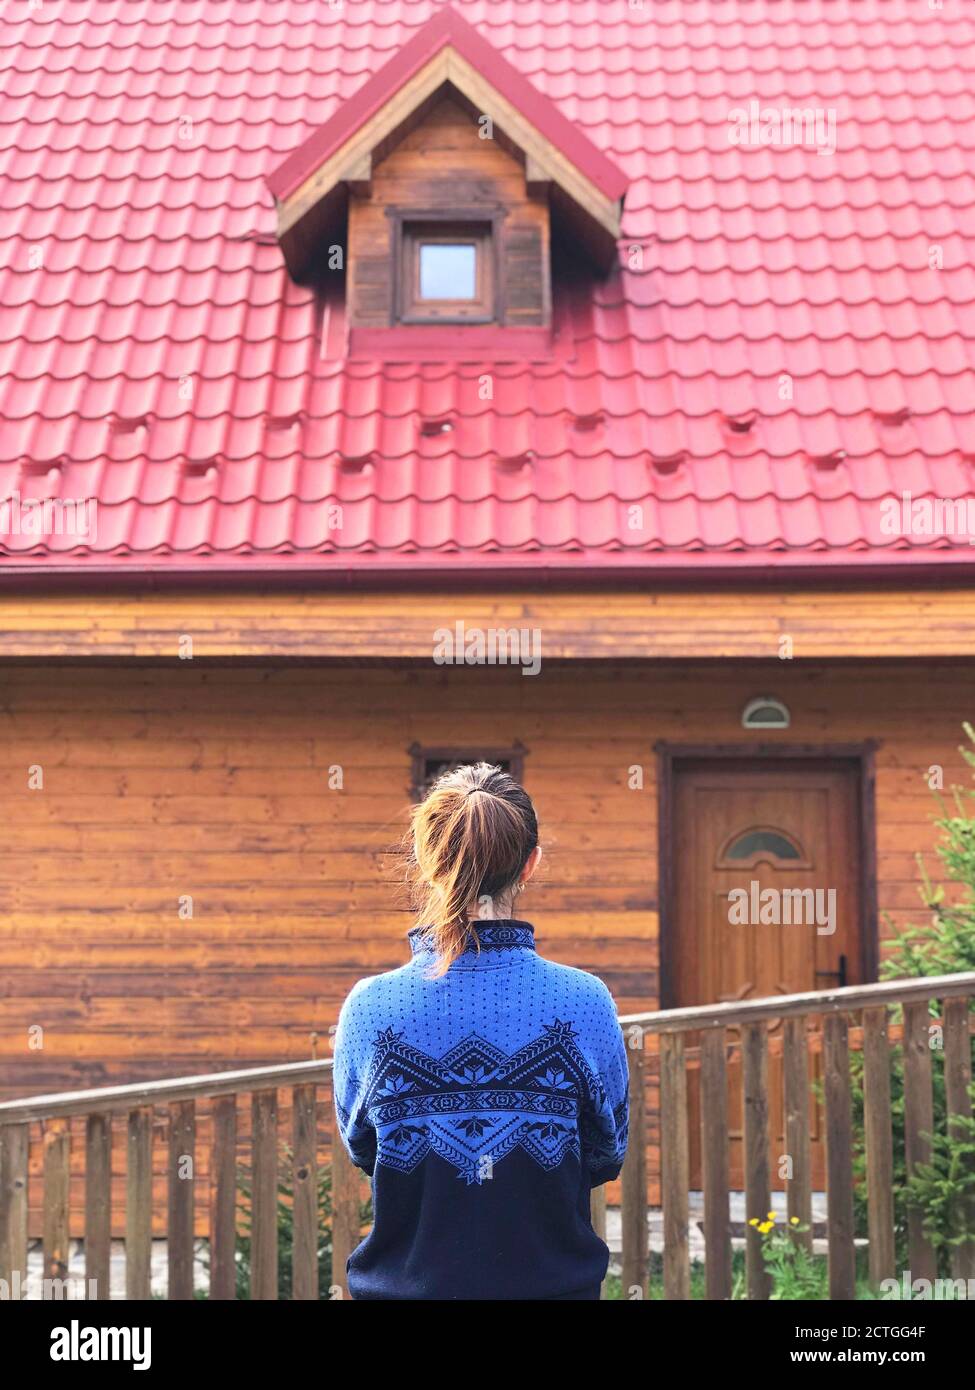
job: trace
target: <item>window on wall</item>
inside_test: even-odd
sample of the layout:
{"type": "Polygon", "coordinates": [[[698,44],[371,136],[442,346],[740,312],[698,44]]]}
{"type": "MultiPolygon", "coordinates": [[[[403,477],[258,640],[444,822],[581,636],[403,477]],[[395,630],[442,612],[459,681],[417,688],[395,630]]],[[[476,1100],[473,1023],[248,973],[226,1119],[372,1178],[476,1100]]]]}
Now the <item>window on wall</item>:
{"type": "Polygon", "coordinates": [[[521,783],[523,776],[523,764],[525,749],[519,742],[506,749],[488,748],[426,748],[415,744],[409,750],[412,761],[411,794],[415,800],[421,800],[435,780],[445,772],[460,766],[485,762],[498,766],[521,783]]]}
{"type": "Polygon", "coordinates": [[[399,317],[405,323],[454,322],[486,323],[495,320],[495,250],[492,224],[485,222],[404,221],[401,225],[399,253],[399,317]]]}

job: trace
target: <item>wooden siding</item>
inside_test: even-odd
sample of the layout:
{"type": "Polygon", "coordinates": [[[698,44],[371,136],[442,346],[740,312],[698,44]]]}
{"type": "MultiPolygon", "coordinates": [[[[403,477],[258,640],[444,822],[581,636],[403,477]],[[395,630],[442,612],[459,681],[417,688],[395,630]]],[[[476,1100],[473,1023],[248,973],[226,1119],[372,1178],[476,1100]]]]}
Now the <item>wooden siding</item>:
{"type": "Polygon", "coordinates": [[[497,249],[501,322],[514,326],[545,326],[550,313],[549,216],[547,197],[528,195],[524,164],[502,146],[500,139],[480,139],[477,117],[451,99],[444,99],[383,159],[374,163],[370,195],[350,197],[348,231],[349,322],[356,327],[385,327],[396,321],[396,275],[392,210],[410,208],[421,222],[420,209],[435,213],[453,209],[480,210],[488,220],[495,209],[503,209],[506,215],[499,225],[500,244],[497,249]]]}
{"type": "MultiPolygon", "coordinates": [[[[7,665],[0,674],[5,824],[0,849],[0,1090],[2,1097],[311,1057],[313,1033],[322,1056],[342,998],[357,978],[401,963],[408,917],[397,883],[395,844],[405,822],[414,742],[471,748],[525,745],[525,780],[539,810],[547,856],[522,911],[536,922],[543,953],[601,974],[626,1012],[655,1006],[658,982],[656,741],[837,743],[876,738],[879,902],[895,926],[922,919],[915,851],[933,846],[935,802],[925,783],[931,765],[943,766],[946,783],[969,778],[958,751],[961,721],[975,713],[970,665],[754,663],[751,667],[612,663],[547,667],[534,679],[507,668],[210,666],[190,662],[162,667],[7,665]],[[792,709],[792,727],[784,734],[746,735],[738,723],[745,700],[757,693],[777,693],[792,709]],[[44,790],[27,790],[31,766],[43,768],[44,790]],[[643,790],[627,787],[632,767],[643,768],[643,790]],[[193,897],[193,919],[178,915],[182,895],[193,897]],[[329,789],[330,769],[342,767],[343,789],[329,789]],[[30,1029],[43,1028],[43,1049],[31,1050],[30,1029]]],[[[121,1229],[123,1136],[115,1136],[115,1229],[121,1229]]],[[[203,1116],[197,1145],[201,1171],[206,1172],[208,1128],[203,1116]]],[[[648,1091],[650,1142],[656,1144],[656,1095],[648,1091]]],[[[75,1178],[71,1211],[81,1213],[84,1194],[75,1178]]],[[[157,1172],[161,1175],[166,1143],[157,1135],[157,1172]]]]}
{"type": "Polygon", "coordinates": [[[191,637],[194,657],[431,659],[437,629],[451,629],[461,616],[467,628],[518,627],[540,631],[543,659],[700,658],[779,658],[787,638],[796,661],[820,658],[975,656],[975,590],[945,577],[944,587],[923,589],[879,585],[873,589],[742,589],[729,586],[717,591],[653,589],[649,577],[644,591],[571,590],[483,592],[455,585],[450,592],[289,592],[256,588],[245,593],[195,592],[0,594],[0,658],[178,658],[183,638],[191,637]]]}

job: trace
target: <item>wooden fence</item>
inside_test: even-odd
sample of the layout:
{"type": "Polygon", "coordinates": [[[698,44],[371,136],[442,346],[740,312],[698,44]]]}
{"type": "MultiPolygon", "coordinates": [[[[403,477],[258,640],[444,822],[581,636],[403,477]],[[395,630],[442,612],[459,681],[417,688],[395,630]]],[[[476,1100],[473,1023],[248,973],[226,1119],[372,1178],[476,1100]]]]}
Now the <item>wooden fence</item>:
{"type": "MultiPolygon", "coordinates": [[[[931,1000],[940,1002],[947,1106],[951,1115],[969,1114],[971,1073],[970,1001],[975,995],[974,973],[622,1017],[631,1074],[631,1142],[622,1177],[623,1297],[645,1292],[648,1258],[646,1081],[659,1076],[665,1297],[688,1298],[690,1286],[688,1070],[699,1066],[706,1297],[730,1297],[728,1064],[741,1065],[746,1209],[764,1215],[770,1203],[768,1026],[781,1019],[786,1149],[794,1165],[787,1186],[788,1214],[811,1228],[809,1049],[823,1047],[828,1203],[829,1297],[852,1298],[855,1288],[849,1016],[863,1016],[852,1043],[863,1050],[868,1184],[869,1268],[873,1282],[895,1274],[889,1008],[903,1008],[906,1161],[909,1170],[928,1157],[932,1115],[931,1000]]],[[[293,1216],[292,1286],[295,1299],[318,1299],[318,1171],[323,1152],[320,1110],[329,1099],[332,1061],[322,1060],[31,1098],[0,1104],[0,1277],[14,1293],[27,1279],[29,1161],[32,1144],[42,1152],[44,1279],[63,1280],[68,1276],[68,1202],[72,1119],[84,1118],[84,1276],[89,1297],[108,1298],[111,1219],[111,1145],[114,1126],[126,1126],[125,1289],[127,1299],[149,1298],[152,1242],[152,1150],[154,1118],[164,1108],[168,1118],[167,1281],[170,1299],[194,1297],[195,1149],[199,1111],[205,1110],[211,1141],[209,1176],[209,1294],[216,1299],[235,1298],[240,1098],[250,1096],[250,1178],[251,1298],[278,1298],[278,1211],[281,1139],[289,1139],[293,1216]],[[290,1112],[290,1136],[282,1133],[278,1115],[290,1112]]],[[[361,1177],[333,1135],[331,1142],[333,1298],[345,1296],[345,1260],[360,1238],[361,1177]]],[[[748,1227],[746,1247],[747,1296],[758,1300],[770,1294],[757,1231],[748,1227]]],[[[918,1221],[909,1228],[912,1277],[934,1277],[934,1255],[918,1221]]],[[[975,1277],[975,1250],[962,1247],[952,1257],[955,1278],[975,1277]]],[[[604,1189],[593,1197],[594,1226],[605,1231],[604,1189]]]]}
{"type": "MultiPolygon", "coordinates": [[[[85,1185],[84,1278],[89,1297],[109,1297],[111,1146],[113,1121],[127,1127],[125,1226],[125,1283],[127,1299],[149,1298],[152,1237],[152,1148],[154,1119],[160,1108],[168,1110],[167,1285],[169,1299],[193,1298],[195,1178],[194,1162],[198,1103],[206,1107],[211,1136],[209,1183],[209,1295],[216,1299],[236,1297],[235,1243],[238,1229],[238,1099],[250,1095],[250,1294],[257,1300],[278,1298],[278,1211],[281,1139],[289,1139],[293,1216],[292,1285],[295,1299],[319,1299],[318,1175],[321,1133],[319,1110],[322,1089],[330,1092],[332,1063],[329,1059],[30,1098],[0,1105],[0,1278],[23,1286],[27,1278],[29,1153],[32,1140],[43,1147],[43,1279],[64,1280],[68,1277],[69,1122],[76,1117],[85,1117],[85,1185]],[[279,1133],[279,1103],[283,1092],[290,1103],[291,1135],[279,1133]]],[[[331,1144],[333,1270],[340,1272],[331,1296],[343,1297],[345,1260],[360,1238],[360,1175],[350,1162],[340,1141],[331,1144]]]]}
{"type": "MultiPolygon", "coordinates": [[[[904,1124],[907,1173],[929,1158],[933,1118],[932,1057],[943,1054],[948,1116],[971,1115],[972,1058],[969,1002],[975,995],[974,972],[620,1017],[630,1044],[631,1131],[622,1189],[623,1296],[645,1289],[648,1252],[645,1095],[648,1072],[659,1076],[661,1192],[664,1238],[663,1282],[667,1299],[686,1299],[690,1296],[688,1070],[700,1066],[700,1112],[706,1297],[718,1301],[732,1296],[732,1268],[729,1212],[728,1067],[732,1055],[741,1067],[746,1215],[765,1217],[771,1202],[769,1110],[769,1024],[781,1021],[785,1148],[793,1174],[786,1182],[788,1218],[797,1218],[810,1245],[812,1230],[809,1053],[813,1046],[822,1049],[827,1189],[828,1282],[831,1300],[855,1297],[854,1194],[850,1015],[861,1020],[855,1043],[862,1047],[870,1283],[895,1276],[890,1007],[902,1010],[903,1024],[896,1027],[904,1047],[904,1124]],[[940,1027],[944,1049],[932,1049],[932,1023],[940,1027]],[[697,1033],[701,1039],[693,1057],[687,1043],[697,1033]],[[932,1000],[941,1006],[936,1018],[931,1011],[932,1000]]],[[[746,1286],[749,1299],[767,1299],[770,1293],[758,1229],[746,1224],[746,1286]]],[[[935,1279],[935,1255],[915,1214],[909,1226],[909,1265],[913,1278],[935,1279]]],[[[954,1251],[952,1277],[975,1278],[975,1242],[954,1251]]]]}

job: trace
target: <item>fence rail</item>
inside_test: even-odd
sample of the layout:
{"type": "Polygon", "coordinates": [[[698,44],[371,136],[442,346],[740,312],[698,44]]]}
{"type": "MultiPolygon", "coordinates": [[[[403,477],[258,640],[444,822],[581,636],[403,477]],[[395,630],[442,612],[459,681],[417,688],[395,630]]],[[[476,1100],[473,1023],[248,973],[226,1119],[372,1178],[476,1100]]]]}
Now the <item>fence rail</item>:
{"type": "MultiPolygon", "coordinates": [[[[747,1212],[764,1215],[771,1201],[770,1148],[769,1026],[780,1022],[783,1134],[792,1169],[786,1183],[788,1214],[807,1228],[798,1239],[811,1242],[812,1202],[810,1052],[822,1052],[830,1298],[852,1298],[855,1290],[854,1202],[850,1051],[862,1050],[870,1278],[873,1283],[895,1274],[890,1007],[903,1010],[904,1122],[907,1172],[929,1157],[933,1114],[931,1024],[943,1029],[943,1061],[948,1120],[971,1113],[972,1055],[970,1009],[975,990],[975,972],[620,1017],[629,1045],[631,1109],[630,1147],[622,1176],[622,1277],[625,1297],[645,1292],[648,1262],[648,1080],[658,1082],[665,1297],[684,1300],[690,1296],[689,1202],[691,1118],[688,1078],[697,1073],[706,1297],[726,1300],[732,1293],[729,1160],[731,1068],[740,1073],[742,1148],[747,1212]]],[[[166,1223],[168,1297],[194,1297],[197,1124],[204,1112],[209,1135],[207,1233],[211,1298],[235,1298],[239,1150],[243,1099],[249,1095],[251,1298],[278,1297],[278,1209],[282,1113],[290,1112],[293,1297],[319,1298],[318,1172],[324,1137],[318,1110],[330,1087],[331,1059],[40,1096],[0,1104],[0,1277],[15,1298],[27,1279],[30,1152],[41,1158],[43,1278],[61,1280],[68,1274],[71,1120],[84,1117],[84,1261],[89,1297],[108,1298],[112,1200],[112,1136],[125,1115],[125,1259],[127,1299],[149,1298],[153,1225],[153,1141],[156,1118],[162,1111],[168,1130],[166,1223]]],[[[344,1297],[345,1261],[361,1237],[361,1177],[333,1132],[331,1144],[333,1297],[344,1297]]],[[[770,1290],[757,1231],[746,1225],[746,1281],[748,1298],[768,1298],[770,1290]]],[[[916,1216],[908,1232],[912,1276],[935,1278],[935,1254],[916,1216]]],[[[975,1251],[969,1244],[952,1255],[953,1278],[975,1278],[975,1251]]],[[[605,1191],[593,1200],[594,1226],[605,1231],[605,1191]]]]}

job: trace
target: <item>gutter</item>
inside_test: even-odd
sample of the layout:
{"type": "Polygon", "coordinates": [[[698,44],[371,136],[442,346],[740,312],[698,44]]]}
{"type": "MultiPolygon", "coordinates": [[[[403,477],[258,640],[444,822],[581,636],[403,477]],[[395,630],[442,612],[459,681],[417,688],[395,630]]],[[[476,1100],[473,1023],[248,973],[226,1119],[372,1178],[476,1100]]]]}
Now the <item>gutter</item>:
{"type": "Polygon", "coordinates": [[[877,551],[771,552],[754,553],[694,552],[635,561],[632,556],[612,554],[581,560],[578,554],[460,557],[405,556],[392,562],[388,556],[362,554],[330,564],[328,559],[283,561],[280,554],[236,559],[148,562],[69,560],[51,563],[49,555],[37,563],[0,558],[0,593],[56,592],[284,589],[388,591],[513,588],[580,589],[653,589],[663,586],[708,590],[717,584],[740,588],[774,586],[863,588],[880,583],[933,587],[975,586],[975,550],[959,547],[937,551],[899,551],[896,558],[878,559],[877,551]]]}

